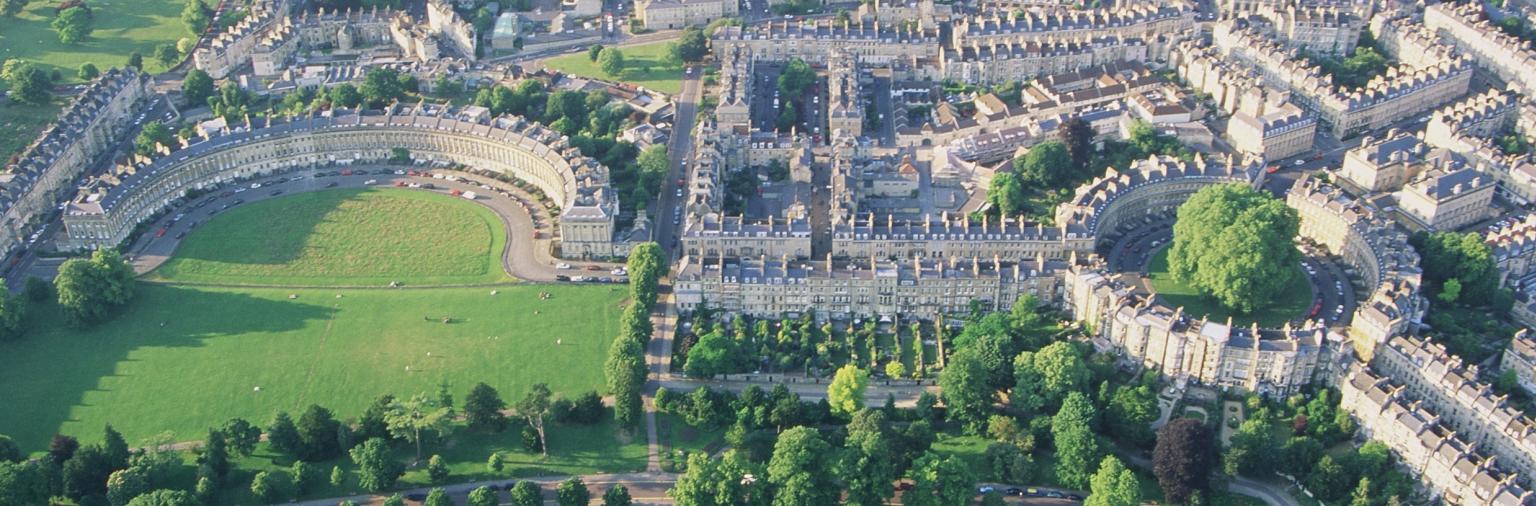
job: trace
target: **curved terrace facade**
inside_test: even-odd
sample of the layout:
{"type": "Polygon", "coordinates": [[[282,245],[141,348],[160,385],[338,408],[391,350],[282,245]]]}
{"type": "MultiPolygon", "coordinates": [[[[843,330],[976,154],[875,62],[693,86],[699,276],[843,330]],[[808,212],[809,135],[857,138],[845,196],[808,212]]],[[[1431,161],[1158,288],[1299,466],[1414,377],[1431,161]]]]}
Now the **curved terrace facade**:
{"type": "Polygon", "coordinates": [[[129,237],[135,226],[190,192],[295,168],[380,162],[389,158],[394,148],[405,148],[416,162],[442,166],[457,164],[502,173],[533,185],[559,207],[563,255],[576,257],[612,255],[617,200],[610,188],[607,168],[580,153],[559,133],[517,116],[478,120],[447,108],[429,106],[413,108],[396,107],[385,111],[345,111],[245,126],[215,137],[192,139],[174,153],[162,147],[162,154],[149,162],[120,167],[99,179],[69,205],[64,218],[71,248],[115,247],[129,237]]]}

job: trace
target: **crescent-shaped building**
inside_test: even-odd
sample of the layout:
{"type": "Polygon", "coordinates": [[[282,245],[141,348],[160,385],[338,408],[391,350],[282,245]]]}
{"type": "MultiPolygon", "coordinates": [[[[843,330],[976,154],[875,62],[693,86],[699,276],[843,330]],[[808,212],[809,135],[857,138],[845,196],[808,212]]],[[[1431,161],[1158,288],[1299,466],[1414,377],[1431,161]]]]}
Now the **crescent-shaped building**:
{"type": "Polygon", "coordinates": [[[571,257],[603,257],[614,253],[615,221],[619,205],[605,166],[581,154],[563,135],[540,124],[516,116],[490,117],[439,106],[424,105],[413,107],[396,106],[382,111],[334,111],[295,118],[262,120],[231,129],[227,134],[186,140],[178,151],[163,148],[156,156],[118,167],[93,183],[65,208],[64,220],[70,248],[87,249],[118,246],[130,236],[136,227],[188,194],[225,184],[299,168],[349,165],[387,161],[395,148],[405,148],[416,162],[439,166],[458,165],[504,174],[532,185],[558,206],[562,256],[571,257]]]}

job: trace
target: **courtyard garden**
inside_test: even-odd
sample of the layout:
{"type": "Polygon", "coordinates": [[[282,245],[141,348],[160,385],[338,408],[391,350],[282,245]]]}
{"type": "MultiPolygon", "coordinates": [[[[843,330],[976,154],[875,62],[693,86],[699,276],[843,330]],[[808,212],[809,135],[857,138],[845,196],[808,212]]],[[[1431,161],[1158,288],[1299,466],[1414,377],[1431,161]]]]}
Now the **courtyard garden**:
{"type": "Polygon", "coordinates": [[[624,71],[617,77],[611,76],[603,72],[596,61],[591,60],[585,51],[561,56],[545,60],[545,65],[550,68],[576,76],[604,80],[615,80],[636,85],[667,94],[677,94],[681,89],[681,80],[683,76],[683,63],[671,60],[670,53],[671,42],[657,42],[631,46],[617,47],[624,56],[624,71]]]}
{"type": "Polygon", "coordinates": [[[1249,314],[1239,314],[1224,307],[1212,299],[1204,296],[1191,286],[1175,281],[1169,273],[1168,255],[1171,248],[1164,248],[1154,254],[1148,265],[1148,276],[1151,287],[1163,301],[1172,307],[1182,307],[1186,315],[1197,318],[1205,316],[1214,322],[1224,322],[1231,316],[1234,325],[1245,326],[1256,321],[1261,327],[1274,328],[1282,326],[1285,322],[1305,316],[1313,301],[1311,287],[1299,265],[1293,267],[1291,281],[1279,296],[1260,309],[1249,314]]]}

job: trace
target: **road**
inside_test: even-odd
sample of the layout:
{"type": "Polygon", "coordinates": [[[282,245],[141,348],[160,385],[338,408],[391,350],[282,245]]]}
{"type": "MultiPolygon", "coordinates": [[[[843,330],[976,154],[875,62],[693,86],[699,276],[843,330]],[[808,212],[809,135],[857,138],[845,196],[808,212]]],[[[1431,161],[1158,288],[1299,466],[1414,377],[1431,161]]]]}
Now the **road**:
{"type": "MultiPolygon", "coordinates": [[[[594,503],[598,502],[606,490],[616,484],[624,484],[636,504],[672,504],[671,499],[665,493],[676,482],[676,474],[644,472],[640,473],[590,475],[582,477],[594,499],[594,503]]],[[[507,479],[447,485],[442,487],[457,504],[465,504],[470,491],[483,486],[493,486],[499,489],[498,496],[504,501],[509,498],[506,489],[521,480],[507,479]]],[[[357,495],[355,496],[331,498],[293,503],[302,506],[333,506],[342,501],[352,501],[357,504],[382,504],[387,495],[357,495]]],[[[528,478],[520,481],[530,481],[540,485],[547,504],[552,504],[558,484],[568,478],[567,476],[528,478]]],[[[424,498],[430,489],[419,488],[398,492],[412,499],[424,498]]]]}
{"type": "Polygon", "coordinates": [[[675,260],[679,234],[681,226],[679,209],[686,194],[679,195],[680,188],[675,185],[676,180],[689,178],[685,162],[691,158],[697,105],[702,91],[699,71],[694,70],[684,73],[680,93],[675,95],[673,128],[667,146],[670,166],[657,199],[650,209],[650,216],[655,227],[653,239],[675,260]]]}
{"type": "MultiPolygon", "coordinates": [[[[504,270],[512,276],[531,281],[554,281],[561,271],[555,267],[559,261],[549,254],[553,220],[532,198],[514,187],[469,174],[442,171],[438,174],[455,175],[465,178],[470,183],[460,183],[447,179],[393,174],[403,167],[358,167],[354,170],[365,170],[367,174],[315,178],[315,172],[342,170],[338,168],[308,169],[223,186],[221,192],[190,201],[178,208],[165,212],[127,251],[137,273],[149,272],[169,259],[180,242],[180,236],[228,208],[284,195],[335,188],[360,188],[375,180],[374,186],[391,186],[396,181],[411,183],[433,183],[439,189],[427,190],[446,194],[455,189],[478,192],[479,196],[475,201],[487,207],[503,221],[509,239],[502,254],[504,270]],[[510,198],[482,188],[482,184],[511,193],[510,198]],[[541,239],[529,240],[535,230],[541,231],[541,239]],[[252,182],[266,182],[259,188],[249,188],[252,182]],[[288,178],[284,182],[272,184],[279,177],[288,178]],[[166,232],[162,235],[157,234],[162,227],[166,232]]],[[[618,264],[572,261],[571,276],[589,272],[580,269],[590,266],[601,271],[597,276],[612,277],[607,271],[618,264]]]]}

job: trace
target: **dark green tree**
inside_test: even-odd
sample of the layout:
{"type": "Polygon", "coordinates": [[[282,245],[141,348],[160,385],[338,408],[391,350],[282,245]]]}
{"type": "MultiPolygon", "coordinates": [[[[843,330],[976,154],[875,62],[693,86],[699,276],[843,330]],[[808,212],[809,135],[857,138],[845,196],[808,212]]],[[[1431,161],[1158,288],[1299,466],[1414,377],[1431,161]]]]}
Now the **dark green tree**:
{"type": "Polygon", "coordinates": [[[205,104],[210,96],[214,94],[215,88],[213,79],[205,72],[199,69],[194,68],[189,70],[183,81],[182,92],[183,98],[187,104],[194,105],[205,104]]]}
{"type": "Polygon", "coordinates": [[[150,155],[156,153],[157,145],[164,145],[172,148],[176,147],[174,131],[158,121],[150,121],[144,125],[135,140],[135,147],[137,152],[142,155],[150,155]]]}
{"type": "Polygon", "coordinates": [[[696,63],[702,61],[708,53],[708,41],[703,31],[694,26],[685,27],[678,40],[671,48],[671,56],[679,61],[687,63],[696,63]]]}
{"type": "Polygon", "coordinates": [[[138,496],[128,503],[127,506],[199,506],[203,504],[192,494],[184,490],[159,489],[138,496]]]}
{"type": "Polygon", "coordinates": [[[22,12],[30,0],[0,0],[0,16],[10,17],[14,17],[22,12]]]}
{"type": "Polygon", "coordinates": [[[1023,183],[1052,189],[1063,186],[1070,181],[1074,166],[1067,147],[1058,141],[1046,141],[1031,147],[1026,155],[1015,159],[1013,165],[1023,183]]]}
{"type": "Polygon", "coordinates": [[[404,470],[402,465],[394,459],[386,441],[381,438],[372,438],[350,450],[350,457],[358,469],[359,485],[366,490],[375,491],[391,488],[404,470]]]}
{"type": "Polygon", "coordinates": [[[1017,216],[1025,207],[1025,196],[1021,184],[1012,172],[997,172],[989,183],[987,197],[987,201],[998,214],[1004,217],[1010,217],[1017,216]]]}
{"type": "Polygon", "coordinates": [[[454,506],[453,502],[444,489],[439,487],[430,489],[423,503],[423,506],[454,506]]]}
{"type": "Polygon", "coordinates": [[[786,506],[816,504],[833,504],[838,498],[840,489],[833,477],[830,447],[813,428],[795,427],[781,433],[775,445],[773,455],[768,465],[768,482],[776,488],[774,506],[786,506]]]}
{"type": "Polygon", "coordinates": [[[515,506],[543,506],[544,502],[542,496],[542,491],[536,483],[529,481],[521,481],[516,484],[510,492],[511,503],[515,506]]]}
{"type": "Polygon", "coordinates": [[[805,92],[816,82],[817,78],[815,71],[804,61],[798,58],[794,58],[789,61],[779,76],[777,83],[779,91],[787,97],[800,97],[805,96],[805,92]]]}
{"type": "Polygon", "coordinates": [[[625,68],[625,58],[621,50],[609,47],[602,50],[597,63],[600,69],[605,74],[611,77],[617,77],[621,75],[625,68]]]}
{"type": "Polygon", "coordinates": [[[1056,470],[1058,479],[1066,486],[1078,489],[1086,488],[1089,484],[1089,479],[1102,458],[1103,450],[1097,436],[1093,430],[1093,421],[1096,415],[1092,402],[1081,391],[1068,394],[1062,403],[1062,407],[1052,419],[1051,430],[1054,444],[1057,450],[1057,461],[1056,470]]]}
{"type": "MultiPolygon", "coordinates": [[[[846,503],[851,505],[872,506],[884,505],[893,492],[891,484],[897,476],[894,457],[885,436],[883,427],[876,423],[856,430],[850,423],[849,433],[834,469],[847,491],[846,503]]],[[[859,414],[883,418],[881,411],[866,409],[859,414]]]]}
{"type": "Polygon", "coordinates": [[[463,409],[467,424],[469,428],[499,432],[505,428],[507,422],[506,417],[501,411],[507,406],[494,388],[482,382],[475,385],[466,396],[463,409]]]}
{"type": "Polygon", "coordinates": [[[340,455],[341,451],[337,437],[340,425],[330,410],[317,405],[310,405],[297,421],[296,428],[301,443],[299,456],[302,460],[313,461],[327,460],[340,455]]]}
{"type": "Polygon", "coordinates": [[[167,68],[175,64],[180,59],[180,54],[177,50],[174,44],[168,43],[156,46],[153,50],[153,56],[158,63],[167,68]]]}
{"type": "Polygon", "coordinates": [[[53,84],[49,74],[31,63],[17,59],[5,62],[4,71],[0,73],[0,77],[9,83],[12,99],[19,102],[36,105],[46,104],[52,100],[51,89],[53,84]]]}
{"type": "Polygon", "coordinates": [[[0,505],[9,506],[28,506],[48,504],[50,496],[50,465],[40,461],[15,462],[0,461],[0,505]]]}
{"type": "Polygon", "coordinates": [[[591,500],[591,492],[579,476],[574,476],[562,482],[557,488],[556,493],[557,504],[560,506],[587,506],[591,500]]]}
{"type": "Polygon", "coordinates": [[[74,44],[84,40],[89,37],[94,28],[91,11],[84,7],[71,7],[59,13],[51,24],[52,28],[56,31],[60,42],[66,44],[74,44]]]}
{"type": "Polygon", "coordinates": [[[963,506],[969,504],[976,478],[966,463],[955,456],[943,456],[933,453],[927,453],[914,462],[908,474],[913,481],[913,489],[903,495],[903,504],[911,506],[963,506]]]}
{"type": "Polygon", "coordinates": [[[1293,271],[1301,256],[1292,243],[1300,225],[1296,211],[1270,195],[1243,184],[1222,184],[1202,188],[1178,209],[1172,248],[1167,256],[1172,279],[1190,285],[1227,308],[1243,313],[1251,313],[1273,299],[1292,282],[1293,271]]]}
{"type": "Polygon", "coordinates": [[[987,416],[991,409],[995,392],[988,384],[988,375],[985,366],[975,352],[963,347],[950,358],[939,379],[942,395],[949,419],[959,423],[968,434],[980,434],[984,428],[987,416]]]}
{"type": "Polygon", "coordinates": [[[241,456],[249,456],[255,448],[261,436],[261,429],[243,419],[235,418],[229,420],[219,429],[230,450],[234,453],[241,456]]]}
{"type": "Polygon", "coordinates": [[[495,489],[488,486],[481,486],[473,490],[468,494],[467,501],[467,506],[499,506],[500,502],[495,489]]]}
{"type": "Polygon", "coordinates": [[[88,82],[95,79],[100,76],[100,70],[95,64],[87,62],[80,65],[77,72],[77,77],[88,82]]]}
{"type": "Polygon", "coordinates": [[[622,484],[614,484],[605,491],[602,498],[603,502],[603,506],[633,506],[633,500],[626,486],[622,484]]]}

